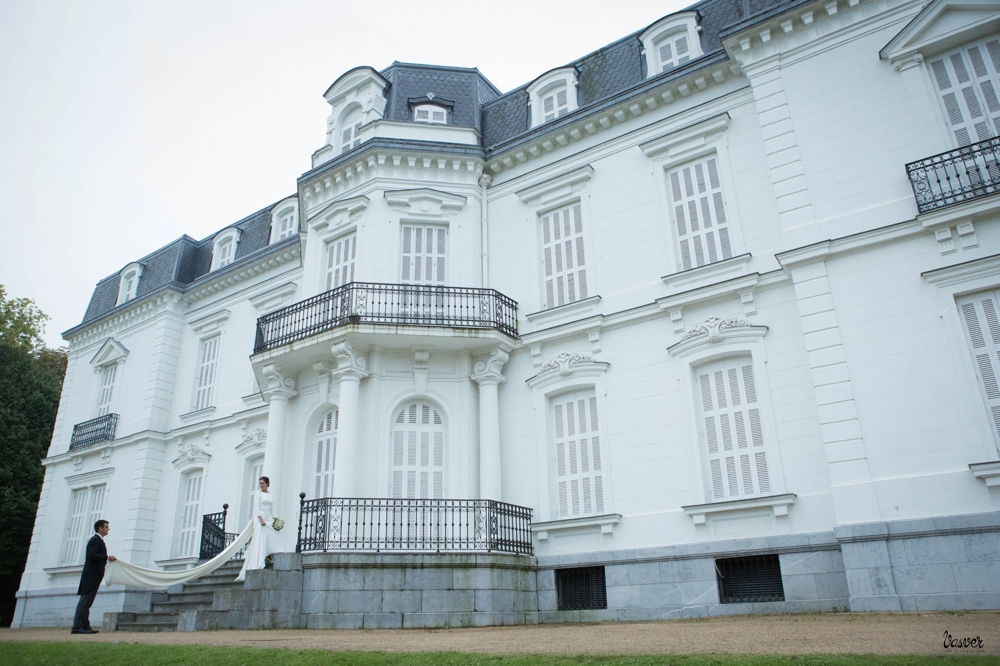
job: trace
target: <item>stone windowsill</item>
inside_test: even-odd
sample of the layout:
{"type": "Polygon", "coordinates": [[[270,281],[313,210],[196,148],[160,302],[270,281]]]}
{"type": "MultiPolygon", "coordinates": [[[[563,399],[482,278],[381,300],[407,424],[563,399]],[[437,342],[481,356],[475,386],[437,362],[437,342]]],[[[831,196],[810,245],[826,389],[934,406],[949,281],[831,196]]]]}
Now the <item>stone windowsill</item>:
{"type": "Polygon", "coordinates": [[[197,422],[210,420],[216,409],[215,405],[203,409],[186,413],[179,416],[182,422],[186,425],[197,422]]]}
{"type": "Polygon", "coordinates": [[[984,481],[988,487],[1000,487],[1000,460],[987,462],[970,464],[969,467],[975,477],[984,481]]]}
{"type": "Polygon", "coordinates": [[[744,276],[748,274],[748,264],[751,257],[750,252],[733,257],[661,277],[661,279],[669,289],[671,294],[684,292],[735,278],[744,276]]]}
{"type": "Polygon", "coordinates": [[[242,397],[241,399],[246,407],[251,408],[260,406],[265,404],[264,400],[260,393],[254,393],[242,397]]]}
{"type": "Polygon", "coordinates": [[[692,518],[695,525],[704,525],[706,521],[706,516],[711,514],[743,511],[768,507],[772,509],[776,517],[788,516],[788,506],[793,505],[796,495],[792,493],[778,495],[750,498],[727,501],[685,506],[680,507],[692,518]]]}
{"type": "Polygon", "coordinates": [[[73,565],[43,568],[43,570],[47,576],[51,579],[57,576],[64,575],[74,575],[78,576],[82,574],[83,566],[82,564],[78,565],[73,565]]]}
{"type": "Polygon", "coordinates": [[[525,316],[532,324],[536,330],[569,322],[595,315],[601,298],[598,294],[581,300],[529,314],[525,316]]]}
{"type": "Polygon", "coordinates": [[[550,532],[593,527],[600,527],[602,534],[612,534],[615,526],[621,521],[621,514],[612,513],[601,515],[562,519],[531,524],[531,529],[539,540],[547,540],[550,532]]]}

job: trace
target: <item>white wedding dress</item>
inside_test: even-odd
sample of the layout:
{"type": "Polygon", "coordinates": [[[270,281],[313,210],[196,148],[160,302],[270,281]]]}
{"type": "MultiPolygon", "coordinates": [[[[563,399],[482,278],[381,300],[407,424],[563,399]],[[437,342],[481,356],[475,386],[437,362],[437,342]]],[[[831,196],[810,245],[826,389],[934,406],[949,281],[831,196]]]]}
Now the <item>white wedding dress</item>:
{"type": "Polygon", "coordinates": [[[236,580],[243,581],[248,570],[255,570],[264,568],[266,557],[278,551],[280,542],[278,533],[273,527],[273,508],[274,502],[272,494],[268,492],[256,492],[254,499],[254,509],[251,520],[254,530],[245,554],[243,566],[236,580]],[[261,525],[259,518],[264,519],[265,525],[261,525]]]}

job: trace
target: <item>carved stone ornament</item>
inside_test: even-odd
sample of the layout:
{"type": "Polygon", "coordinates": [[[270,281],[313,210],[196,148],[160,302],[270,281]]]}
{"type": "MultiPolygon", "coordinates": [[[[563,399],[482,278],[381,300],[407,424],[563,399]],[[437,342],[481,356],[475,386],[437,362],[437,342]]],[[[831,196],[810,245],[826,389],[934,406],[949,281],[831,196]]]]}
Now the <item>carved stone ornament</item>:
{"type": "Polygon", "coordinates": [[[546,362],[540,367],[540,372],[545,372],[553,370],[559,370],[560,375],[566,376],[572,372],[569,366],[596,362],[592,356],[581,354],[572,354],[564,352],[559,354],[556,358],[546,362]]]}
{"type": "Polygon", "coordinates": [[[278,363],[265,365],[261,371],[265,378],[267,384],[264,388],[264,392],[272,392],[279,391],[294,392],[295,388],[295,379],[290,372],[278,363]]]}
{"type": "Polygon", "coordinates": [[[742,318],[736,316],[724,318],[720,318],[716,316],[712,316],[707,319],[701,324],[692,328],[683,335],[680,341],[682,342],[703,335],[709,335],[709,343],[717,343],[722,341],[723,337],[720,332],[727,329],[744,328],[748,328],[752,326],[749,322],[742,318]]]}
{"type": "Polygon", "coordinates": [[[355,350],[350,342],[345,341],[336,344],[332,346],[331,351],[337,362],[337,368],[335,372],[340,372],[346,370],[352,370],[366,374],[367,360],[361,353],[355,350]]]}
{"type": "Polygon", "coordinates": [[[502,375],[502,368],[509,359],[509,354],[501,349],[497,348],[491,350],[489,359],[475,363],[473,379],[478,382],[486,379],[490,379],[502,382],[504,379],[502,375]]]}
{"type": "Polygon", "coordinates": [[[201,448],[192,442],[185,445],[181,439],[180,454],[172,463],[175,467],[181,467],[191,463],[198,463],[196,462],[206,463],[210,460],[211,456],[201,448]]]}
{"type": "Polygon", "coordinates": [[[245,436],[241,442],[240,446],[252,446],[254,447],[263,445],[266,443],[267,433],[266,429],[260,428],[254,428],[254,429],[245,436]]]}

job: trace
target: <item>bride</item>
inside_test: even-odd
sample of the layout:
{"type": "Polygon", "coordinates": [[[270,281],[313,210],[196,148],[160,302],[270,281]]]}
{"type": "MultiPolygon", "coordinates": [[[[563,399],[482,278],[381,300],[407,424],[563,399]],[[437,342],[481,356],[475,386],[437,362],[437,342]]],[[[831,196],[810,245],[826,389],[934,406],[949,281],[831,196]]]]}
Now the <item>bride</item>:
{"type": "Polygon", "coordinates": [[[236,580],[243,581],[247,571],[264,568],[266,558],[278,550],[279,544],[278,534],[273,525],[273,509],[274,501],[272,495],[269,491],[269,477],[263,476],[258,480],[259,492],[254,495],[254,503],[253,520],[260,522],[255,527],[245,554],[243,566],[236,580]]]}

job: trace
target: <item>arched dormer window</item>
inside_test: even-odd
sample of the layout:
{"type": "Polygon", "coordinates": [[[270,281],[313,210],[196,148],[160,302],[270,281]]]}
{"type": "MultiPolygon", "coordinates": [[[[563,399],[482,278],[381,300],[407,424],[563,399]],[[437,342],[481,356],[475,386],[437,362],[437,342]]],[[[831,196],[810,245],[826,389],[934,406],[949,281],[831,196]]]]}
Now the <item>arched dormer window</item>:
{"type": "Polygon", "coordinates": [[[433,104],[423,104],[415,107],[414,112],[414,121],[418,122],[436,124],[447,124],[447,109],[433,104]]]}
{"type": "Polygon", "coordinates": [[[361,142],[362,116],[362,110],[360,105],[354,105],[346,109],[339,124],[341,141],[341,154],[345,153],[354,148],[357,148],[361,142]]]}
{"type": "Polygon", "coordinates": [[[240,234],[240,229],[234,227],[230,227],[218,233],[213,240],[213,249],[211,271],[215,271],[228,265],[234,261],[240,234]]]}
{"type": "Polygon", "coordinates": [[[649,27],[640,35],[647,66],[647,78],[678,67],[702,55],[699,35],[699,13],[695,12],[683,12],[664,17],[649,27]]]}
{"type": "Polygon", "coordinates": [[[578,108],[576,89],[577,85],[577,69],[571,66],[557,69],[544,74],[529,85],[526,89],[530,97],[532,128],[556,119],[573,111],[578,108]]]}
{"type": "Polygon", "coordinates": [[[297,235],[299,229],[298,220],[297,197],[291,197],[280,202],[272,208],[271,215],[272,219],[271,226],[270,244],[274,244],[292,236],[297,235]]]}
{"type": "Polygon", "coordinates": [[[139,282],[144,266],[138,263],[132,263],[125,267],[120,274],[120,282],[119,293],[116,305],[121,305],[135,298],[137,293],[139,282]]]}

